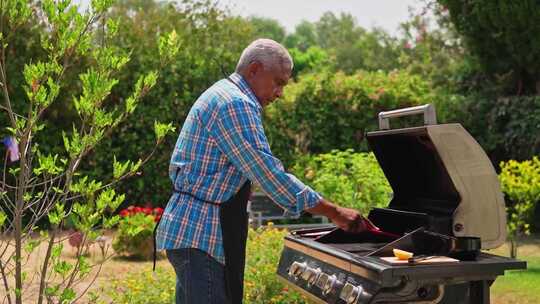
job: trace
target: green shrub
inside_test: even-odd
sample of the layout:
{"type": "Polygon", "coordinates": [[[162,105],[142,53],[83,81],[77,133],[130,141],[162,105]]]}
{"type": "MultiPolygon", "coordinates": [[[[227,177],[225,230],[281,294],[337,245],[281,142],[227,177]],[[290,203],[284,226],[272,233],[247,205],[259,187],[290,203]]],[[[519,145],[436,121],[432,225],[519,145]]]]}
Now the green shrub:
{"type": "Polygon", "coordinates": [[[517,237],[530,234],[530,226],[536,205],[540,200],[540,159],[537,157],[532,158],[534,159],[521,162],[513,160],[506,162],[500,162],[501,172],[499,176],[501,183],[502,190],[510,201],[508,209],[509,216],[508,225],[509,235],[512,242],[511,256],[515,257],[517,254],[517,237]]]}
{"type": "Polygon", "coordinates": [[[509,159],[522,160],[530,159],[536,155],[540,155],[540,114],[540,96],[519,96],[503,98],[499,98],[477,94],[468,96],[453,96],[438,104],[437,112],[445,114],[443,122],[459,122],[476,138],[495,164],[509,159]]]}
{"type": "Polygon", "coordinates": [[[283,246],[283,241],[288,232],[285,230],[274,229],[271,225],[266,228],[260,228],[256,230],[250,229],[248,237],[247,251],[246,258],[244,302],[251,304],[265,304],[269,303],[290,304],[298,304],[307,303],[305,297],[287,287],[278,280],[276,272],[283,246]]]}
{"type": "Polygon", "coordinates": [[[377,161],[372,153],[356,153],[352,150],[334,151],[330,153],[311,156],[305,156],[299,159],[293,167],[293,171],[297,177],[301,179],[318,191],[326,198],[342,206],[356,209],[367,215],[368,211],[374,207],[385,207],[389,203],[391,194],[391,189],[377,161]]]}
{"type": "Polygon", "coordinates": [[[176,280],[174,272],[172,268],[165,270],[157,267],[154,275],[151,271],[129,273],[126,278],[112,280],[111,285],[106,287],[106,295],[111,299],[110,303],[121,304],[173,304],[175,300],[175,284],[176,280]]]}
{"type": "Polygon", "coordinates": [[[326,72],[318,74],[305,74],[296,82],[287,87],[283,99],[266,109],[265,129],[274,153],[288,165],[292,164],[296,154],[315,154],[329,152],[334,149],[344,150],[346,149],[365,150],[367,145],[362,141],[365,131],[377,129],[377,115],[381,111],[417,105],[432,102],[432,94],[428,83],[419,77],[402,72],[395,71],[390,73],[378,72],[363,72],[350,76],[339,73],[326,72]]]}
{"type": "Polygon", "coordinates": [[[117,254],[129,257],[149,259],[153,256],[153,232],[156,224],[161,216],[163,209],[161,208],[144,208],[131,206],[120,212],[121,219],[118,228],[113,244],[113,248],[117,254]]]}

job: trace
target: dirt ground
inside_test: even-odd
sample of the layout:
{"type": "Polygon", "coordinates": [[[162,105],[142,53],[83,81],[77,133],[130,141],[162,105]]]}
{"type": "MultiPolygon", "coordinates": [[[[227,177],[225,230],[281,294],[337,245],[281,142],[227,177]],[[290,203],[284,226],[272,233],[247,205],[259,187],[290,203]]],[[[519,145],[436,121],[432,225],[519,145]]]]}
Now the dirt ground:
{"type": "MultiPolygon", "coordinates": [[[[97,272],[97,267],[93,268],[90,275],[75,286],[75,290],[82,291],[88,288],[98,292],[103,288],[107,287],[109,282],[113,279],[119,279],[126,276],[130,272],[152,271],[152,261],[143,261],[113,256],[105,262],[99,272],[99,276],[94,276],[97,272]]],[[[39,275],[46,252],[48,244],[42,243],[32,254],[29,259],[25,261],[23,269],[28,275],[26,292],[23,297],[23,303],[36,303],[36,295],[39,289],[39,275]]],[[[61,258],[70,263],[75,263],[77,249],[71,246],[67,240],[62,241],[64,248],[61,254],[61,258]]],[[[94,244],[89,247],[87,256],[92,264],[95,264],[102,260],[102,251],[99,244],[94,244]]],[[[112,244],[112,234],[108,232],[104,245],[109,255],[113,253],[112,244]]],[[[157,266],[162,268],[171,267],[167,260],[162,256],[157,262],[157,266]]],[[[0,304],[4,304],[5,292],[3,286],[0,289],[0,304]]],[[[0,249],[3,249],[6,243],[4,239],[0,243],[0,249]]],[[[86,303],[83,298],[76,303],[86,303]]],[[[9,286],[14,286],[11,281],[9,286]]]]}

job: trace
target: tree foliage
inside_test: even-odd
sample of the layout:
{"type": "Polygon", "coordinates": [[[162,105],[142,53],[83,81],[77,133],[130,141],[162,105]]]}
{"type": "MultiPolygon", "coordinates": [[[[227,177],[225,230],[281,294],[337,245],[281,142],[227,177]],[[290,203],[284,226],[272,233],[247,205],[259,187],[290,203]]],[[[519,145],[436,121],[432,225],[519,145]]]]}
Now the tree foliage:
{"type": "Polygon", "coordinates": [[[533,159],[520,162],[513,160],[500,163],[501,171],[499,177],[503,191],[510,202],[508,208],[509,217],[508,226],[510,238],[512,241],[511,256],[515,258],[517,255],[518,237],[530,234],[530,225],[532,221],[536,205],[540,200],[540,159],[536,157],[531,158],[533,159]]]}
{"type": "Polygon", "coordinates": [[[253,34],[253,38],[257,39],[258,38],[269,38],[281,43],[283,42],[286,36],[286,32],[284,27],[276,20],[270,18],[258,17],[253,16],[248,18],[248,22],[252,25],[254,29],[253,34]]]}
{"type": "Polygon", "coordinates": [[[381,208],[387,206],[390,200],[392,191],[375,157],[372,153],[356,153],[352,150],[341,151],[335,150],[328,153],[311,156],[305,156],[298,158],[293,167],[293,171],[296,175],[322,194],[324,197],[336,202],[342,206],[358,210],[366,216],[372,208],[377,207],[381,208]]]}
{"type": "Polygon", "coordinates": [[[266,133],[269,139],[273,152],[290,165],[297,154],[308,154],[327,153],[334,149],[345,150],[350,148],[359,151],[367,149],[363,139],[365,131],[377,129],[377,114],[381,111],[422,104],[433,101],[429,83],[416,76],[403,72],[360,72],[354,75],[348,75],[326,71],[321,73],[305,74],[295,83],[286,88],[283,100],[272,104],[266,111],[265,115],[266,133]]]}
{"type": "Polygon", "coordinates": [[[497,83],[502,85],[502,94],[509,95],[521,95],[540,94],[540,21],[540,3],[535,0],[505,1],[482,0],[476,1],[446,0],[437,0],[442,5],[448,9],[452,23],[463,37],[468,48],[478,59],[483,70],[497,83]]]}
{"type": "MultiPolygon", "coordinates": [[[[131,115],[155,84],[160,74],[158,65],[141,71],[134,81],[126,86],[126,99],[108,104],[112,89],[119,84],[118,74],[130,60],[128,51],[115,45],[118,22],[105,17],[112,1],[96,0],[84,13],[69,0],[61,1],[45,0],[36,4],[21,0],[4,1],[0,9],[0,29],[0,80],[2,88],[2,110],[8,123],[9,149],[4,160],[4,170],[0,184],[0,273],[3,302],[20,304],[30,301],[36,303],[72,303],[80,300],[88,289],[76,289],[82,280],[97,273],[92,269],[111,257],[104,248],[102,259],[94,263],[84,256],[85,244],[96,240],[103,228],[111,228],[119,218],[110,214],[125,200],[125,195],[117,193],[112,187],[119,181],[136,174],[148,159],[144,157],[134,160],[109,158],[109,171],[95,179],[80,172],[81,165],[89,154],[116,128],[131,115]],[[47,130],[47,112],[59,101],[70,101],[70,108],[76,115],[69,128],[63,129],[56,137],[62,140],[53,150],[49,142],[44,149],[39,134],[47,130]],[[75,262],[70,262],[61,256],[63,245],[62,229],[68,219],[81,236],[75,262]],[[42,29],[37,33],[33,32],[38,56],[19,57],[12,63],[18,43],[19,29],[25,31],[33,26],[42,29]],[[26,263],[43,242],[46,254],[38,256],[39,270],[27,268],[26,263]],[[77,87],[73,88],[71,80],[66,80],[73,65],[78,67],[76,76],[77,87]],[[38,231],[38,222],[46,218],[52,227],[49,231],[38,231]],[[61,92],[71,98],[59,99],[61,92]]],[[[173,31],[159,40],[159,51],[156,55],[165,64],[168,57],[178,52],[177,36],[173,31]]],[[[168,132],[174,130],[170,124],[154,122],[154,146],[160,144],[168,132]]]]}
{"type": "MultiPolygon", "coordinates": [[[[156,56],[159,51],[156,41],[162,32],[175,31],[182,51],[177,53],[171,58],[170,63],[161,70],[161,80],[148,95],[146,100],[126,123],[115,130],[109,140],[103,142],[91,157],[85,169],[94,176],[101,176],[108,171],[108,160],[111,153],[131,159],[152,145],[154,140],[151,130],[156,119],[170,121],[179,130],[191,106],[200,94],[216,81],[233,72],[241,52],[251,41],[254,28],[244,19],[230,16],[211,1],[184,1],[179,4],[165,2],[122,0],[115,4],[110,12],[110,16],[119,20],[117,46],[130,50],[130,61],[126,65],[125,71],[119,75],[120,83],[114,89],[111,97],[119,101],[126,99],[125,94],[128,90],[127,84],[133,82],[139,75],[141,69],[152,69],[160,65],[160,58],[156,56]]],[[[168,175],[168,166],[176,136],[166,138],[162,149],[156,150],[152,159],[136,177],[121,184],[119,188],[131,200],[125,204],[143,204],[164,205],[170,196],[171,184],[168,175]]]]}

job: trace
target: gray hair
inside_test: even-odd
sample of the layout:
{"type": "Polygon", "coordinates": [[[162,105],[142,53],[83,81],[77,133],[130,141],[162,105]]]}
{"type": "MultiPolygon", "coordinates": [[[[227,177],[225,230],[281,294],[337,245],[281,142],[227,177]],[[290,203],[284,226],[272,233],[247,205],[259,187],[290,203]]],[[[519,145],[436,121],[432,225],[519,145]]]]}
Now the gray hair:
{"type": "Polygon", "coordinates": [[[254,41],[244,49],[238,62],[236,68],[236,72],[239,72],[243,70],[251,63],[256,61],[261,63],[263,67],[267,68],[278,63],[282,67],[290,66],[291,72],[293,68],[293,61],[291,56],[285,47],[273,40],[269,39],[258,39],[254,41]]]}

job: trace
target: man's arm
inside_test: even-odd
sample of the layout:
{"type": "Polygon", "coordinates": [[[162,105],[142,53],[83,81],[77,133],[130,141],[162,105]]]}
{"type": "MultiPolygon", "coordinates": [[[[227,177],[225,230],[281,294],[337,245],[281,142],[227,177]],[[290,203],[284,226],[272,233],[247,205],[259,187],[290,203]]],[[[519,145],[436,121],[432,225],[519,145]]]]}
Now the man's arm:
{"type": "Polygon", "coordinates": [[[303,211],[326,216],[341,228],[348,230],[355,230],[362,226],[362,218],[356,210],[338,207],[323,198],[309,187],[305,185],[294,176],[285,172],[279,160],[273,156],[269,149],[268,144],[258,112],[254,106],[243,100],[235,100],[222,105],[219,110],[218,117],[212,125],[207,128],[218,147],[228,158],[231,162],[251,180],[261,186],[262,190],[283,208],[294,214],[299,214],[303,211]]]}
{"type": "Polygon", "coordinates": [[[249,102],[238,98],[220,105],[215,119],[212,124],[205,126],[221,152],[225,154],[231,163],[236,167],[251,181],[257,183],[272,200],[290,213],[298,215],[306,209],[316,206],[321,199],[321,196],[292,175],[285,172],[279,160],[273,156],[269,148],[257,107],[249,102]]]}

